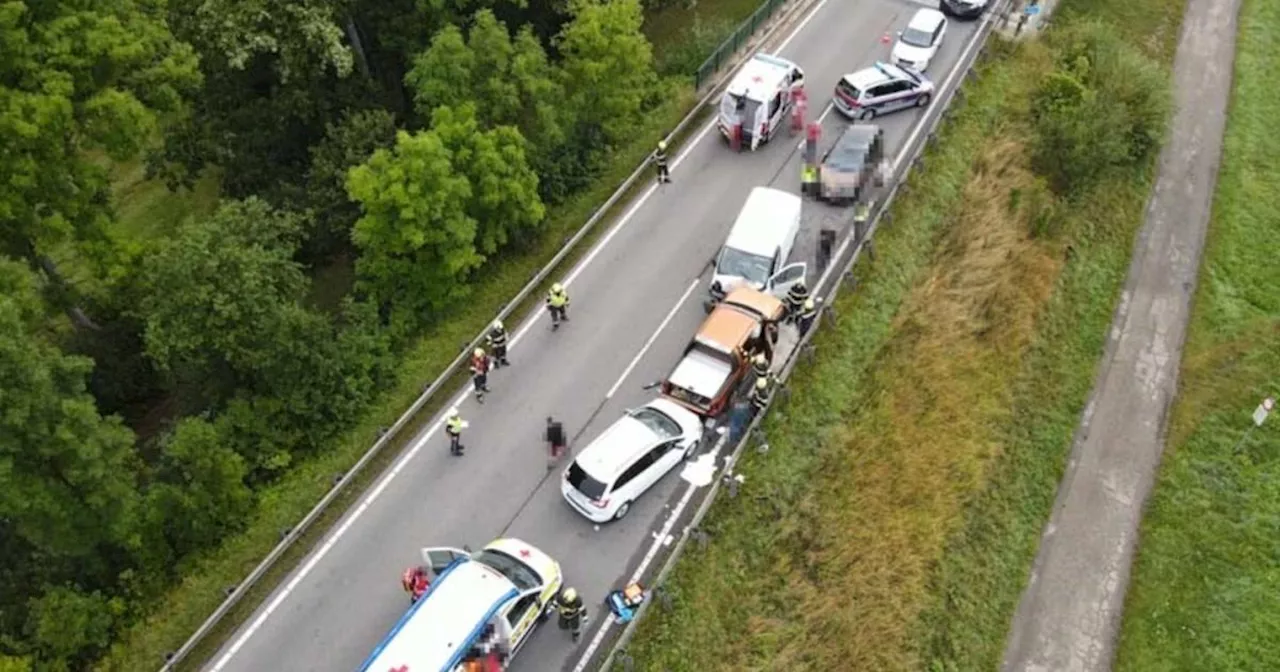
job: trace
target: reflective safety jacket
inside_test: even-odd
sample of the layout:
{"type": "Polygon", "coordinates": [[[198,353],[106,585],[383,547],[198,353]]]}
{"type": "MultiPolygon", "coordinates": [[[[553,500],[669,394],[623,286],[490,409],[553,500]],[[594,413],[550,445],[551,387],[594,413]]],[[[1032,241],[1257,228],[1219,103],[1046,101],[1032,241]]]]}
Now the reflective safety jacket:
{"type": "Polygon", "coordinates": [[[487,344],[494,349],[506,346],[508,338],[508,335],[505,329],[495,329],[490,330],[486,337],[487,344]]]}
{"type": "Polygon", "coordinates": [[[459,417],[455,417],[447,420],[446,425],[446,430],[448,434],[456,436],[461,434],[463,427],[463,420],[459,417]]]}
{"type": "Polygon", "coordinates": [[[563,291],[559,293],[549,292],[546,301],[548,306],[558,308],[567,306],[569,302],[569,298],[566,292],[563,291]]]}

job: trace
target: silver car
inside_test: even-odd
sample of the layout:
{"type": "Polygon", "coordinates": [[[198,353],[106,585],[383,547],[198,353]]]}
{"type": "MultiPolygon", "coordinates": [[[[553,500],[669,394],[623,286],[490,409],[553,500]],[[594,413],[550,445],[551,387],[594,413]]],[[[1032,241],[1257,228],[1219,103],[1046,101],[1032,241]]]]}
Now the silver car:
{"type": "Polygon", "coordinates": [[[823,157],[820,169],[820,199],[839,203],[847,203],[859,200],[865,195],[865,189],[870,186],[883,186],[886,169],[885,163],[883,130],[876,125],[864,124],[854,124],[847,127],[831,148],[823,157]]]}

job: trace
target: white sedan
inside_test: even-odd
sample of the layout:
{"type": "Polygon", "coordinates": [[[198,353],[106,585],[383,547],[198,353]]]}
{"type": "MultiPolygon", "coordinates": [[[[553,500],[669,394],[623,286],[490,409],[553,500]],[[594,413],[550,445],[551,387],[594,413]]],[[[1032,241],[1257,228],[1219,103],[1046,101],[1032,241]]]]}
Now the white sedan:
{"type": "Polygon", "coordinates": [[[898,40],[891,51],[891,60],[893,64],[920,72],[925,71],[941,45],[947,26],[947,20],[941,12],[933,9],[921,9],[913,16],[905,31],[898,33],[898,40]]]}

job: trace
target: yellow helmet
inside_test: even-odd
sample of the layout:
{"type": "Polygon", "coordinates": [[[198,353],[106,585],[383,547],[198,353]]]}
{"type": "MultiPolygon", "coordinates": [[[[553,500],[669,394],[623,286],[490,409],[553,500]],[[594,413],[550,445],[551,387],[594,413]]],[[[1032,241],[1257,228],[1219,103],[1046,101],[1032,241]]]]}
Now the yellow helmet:
{"type": "Polygon", "coordinates": [[[486,354],[482,348],[476,348],[473,353],[473,357],[480,358],[486,354]]]}
{"type": "Polygon", "coordinates": [[[496,330],[503,330],[504,326],[502,320],[495,320],[492,327],[496,330]]]}
{"type": "Polygon", "coordinates": [[[757,378],[755,386],[758,389],[765,389],[768,384],[768,380],[762,376],[757,378]]]}
{"type": "Polygon", "coordinates": [[[562,293],[564,290],[562,284],[557,282],[553,284],[550,291],[557,294],[562,293]]]}
{"type": "Polygon", "coordinates": [[[562,596],[565,601],[568,602],[574,601],[577,597],[577,592],[575,588],[569,587],[562,592],[562,596]]]}
{"type": "Polygon", "coordinates": [[[813,310],[815,307],[815,302],[811,297],[804,302],[803,306],[805,310],[813,310]]]}
{"type": "Polygon", "coordinates": [[[667,147],[667,144],[665,140],[660,140],[658,144],[658,145],[659,150],[661,150],[665,151],[667,147]]]}
{"type": "Polygon", "coordinates": [[[752,361],[756,364],[765,364],[767,361],[765,356],[762,352],[755,355],[752,361]]]}

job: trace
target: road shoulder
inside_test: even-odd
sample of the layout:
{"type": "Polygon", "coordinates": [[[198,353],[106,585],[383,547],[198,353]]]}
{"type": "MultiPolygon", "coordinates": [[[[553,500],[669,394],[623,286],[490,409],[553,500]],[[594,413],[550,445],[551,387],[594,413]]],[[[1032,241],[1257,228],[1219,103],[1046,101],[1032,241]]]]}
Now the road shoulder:
{"type": "Polygon", "coordinates": [[[1110,669],[1143,508],[1160,461],[1167,413],[1176,393],[1178,370],[1200,259],[1211,210],[1231,88],[1239,0],[1189,0],[1173,67],[1175,111],[1154,187],[1092,395],[1077,431],[1071,457],[1007,642],[1004,670],[1099,670],[1110,669]]]}

